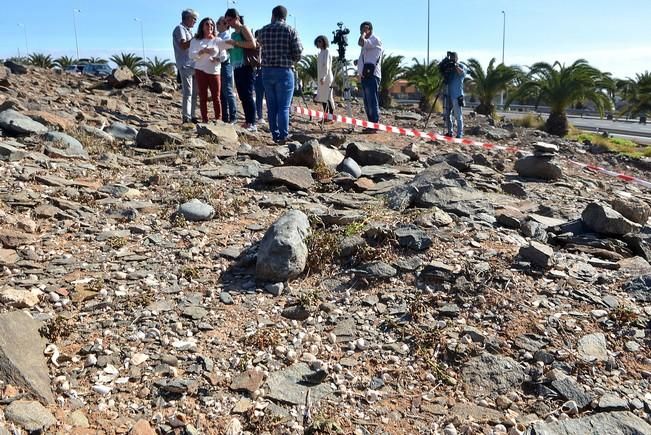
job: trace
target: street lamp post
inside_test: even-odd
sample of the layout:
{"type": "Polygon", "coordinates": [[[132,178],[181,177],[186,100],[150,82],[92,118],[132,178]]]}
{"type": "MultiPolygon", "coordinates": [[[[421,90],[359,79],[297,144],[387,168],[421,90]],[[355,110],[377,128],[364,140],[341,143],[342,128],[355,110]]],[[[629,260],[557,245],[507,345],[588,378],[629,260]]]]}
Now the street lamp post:
{"type": "Polygon", "coordinates": [[[135,21],[140,23],[141,36],[141,40],[143,59],[143,63],[146,59],[145,49],[144,36],[144,27],[142,19],[138,18],[134,18],[134,22],[135,21]]]}
{"type": "Polygon", "coordinates": [[[296,16],[292,14],[289,14],[287,15],[293,18],[294,28],[297,32],[297,29],[296,16]]]}
{"type": "MultiPolygon", "coordinates": [[[[503,41],[502,48],[502,63],[504,66],[505,62],[505,32],[506,14],[504,10],[502,10],[503,18],[503,34],[502,43],[503,41]]],[[[504,97],[505,93],[503,90],[500,94],[500,104],[502,108],[503,111],[504,108],[504,97]]]]}
{"type": "Polygon", "coordinates": [[[429,65],[430,61],[430,0],[428,0],[427,7],[427,65],[429,65]]]}
{"type": "Polygon", "coordinates": [[[73,22],[75,39],[76,49],[76,59],[78,62],[80,57],[79,54],[79,49],[78,38],[77,29],[76,18],[76,14],[81,12],[81,10],[77,9],[73,9],[73,22]]]}
{"type": "MultiPolygon", "coordinates": [[[[23,28],[24,37],[25,43],[26,52],[25,53],[26,56],[29,55],[28,41],[27,36],[26,27],[23,23],[19,23],[18,26],[23,28]]],[[[20,58],[20,55],[19,56],[20,58]]]]}

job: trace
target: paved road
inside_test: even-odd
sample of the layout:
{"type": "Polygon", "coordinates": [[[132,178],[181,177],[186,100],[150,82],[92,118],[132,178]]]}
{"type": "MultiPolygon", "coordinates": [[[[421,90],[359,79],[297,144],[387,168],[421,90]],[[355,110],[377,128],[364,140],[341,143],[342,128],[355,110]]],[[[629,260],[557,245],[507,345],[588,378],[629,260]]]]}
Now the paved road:
{"type": "MultiPolygon", "coordinates": [[[[613,136],[629,138],[638,142],[649,144],[651,141],[651,124],[644,125],[631,121],[620,120],[618,121],[589,117],[582,118],[570,115],[569,120],[574,126],[580,129],[590,131],[606,131],[613,136]]],[[[498,112],[499,116],[504,116],[508,119],[516,119],[527,115],[523,112],[498,112]]],[[[544,113],[542,118],[547,118],[544,113]]]]}

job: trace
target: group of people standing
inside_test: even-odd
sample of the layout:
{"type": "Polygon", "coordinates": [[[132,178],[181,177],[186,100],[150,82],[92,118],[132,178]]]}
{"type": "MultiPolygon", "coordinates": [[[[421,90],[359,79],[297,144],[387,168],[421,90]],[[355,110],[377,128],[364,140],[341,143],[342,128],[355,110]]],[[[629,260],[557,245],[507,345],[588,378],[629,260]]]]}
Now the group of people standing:
{"type": "Polygon", "coordinates": [[[191,9],[184,10],[181,15],[181,23],[173,30],[173,42],[176,64],[182,87],[182,112],[183,122],[198,122],[195,113],[198,96],[202,123],[208,122],[208,90],[211,96],[215,119],[230,123],[238,122],[233,83],[242,105],[245,122],[243,127],[250,131],[256,131],[258,122],[262,122],[262,98],[266,97],[269,125],[274,141],[281,142],[288,137],[289,111],[294,89],[293,65],[300,60],[303,48],[295,30],[286,24],[287,9],[280,5],[272,10],[272,21],[254,34],[236,9],[230,8],[216,21],[208,17],[202,19],[195,34],[191,32],[199,16],[191,9]]]}
{"type": "MultiPolygon", "coordinates": [[[[197,13],[191,9],[184,10],[181,15],[181,23],[173,30],[173,42],[176,64],[182,88],[182,112],[183,122],[198,122],[195,112],[198,97],[202,123],[208,122],[208,92],[210,92],[215,119],[230,123],[238,122],[233,83],[243,108],[245,122],[242,127],[250,131],[256,131],[258,123],[263,122],[262,99],[266,98],[269,127],[275,143],[284,143],[288,135],[289,123],[289,113],[296,80],[294,66],[301,58],[303,48],[296,30],[286,24],[287,8],[277,5],[272,11],[272,21],[254,33],[244,23],[244,19],[235,8],[230,8],[216,20],[208,17],[201,19],[196,34],[191,33],[198,19],[197,13]]],[[[363,92],[365,111],[369,121],[379,123],[379,88],[381,73],[382,44],[379,38],[373,34],[373,25],[368,21],[361,24],[358,45],[362,48],[357,64],[363,92]]],[[[334,113],[332,57],[329,50],[328,38],[320,34],[313,43],[319,50],[317,61],[318,87],[315,101],[322,103],[325,113],[334,113]]]]}

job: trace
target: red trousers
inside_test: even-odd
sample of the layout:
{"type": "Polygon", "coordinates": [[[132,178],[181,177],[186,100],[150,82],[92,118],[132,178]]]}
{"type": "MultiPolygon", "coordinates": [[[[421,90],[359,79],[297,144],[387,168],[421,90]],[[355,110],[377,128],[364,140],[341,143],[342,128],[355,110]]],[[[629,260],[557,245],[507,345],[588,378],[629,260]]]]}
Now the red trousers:
{"type": "Polygon", "coordinates": [[[208,98],[208,89],[210,89],[215,115],[215,119],[221,120],[220,84],[220,75],[212,75],[198,69],[194,71],[197,82],[200,110],[202,118],[202,122],[207,123],[208,121],[208,110],[207,106],[208,98]]]}

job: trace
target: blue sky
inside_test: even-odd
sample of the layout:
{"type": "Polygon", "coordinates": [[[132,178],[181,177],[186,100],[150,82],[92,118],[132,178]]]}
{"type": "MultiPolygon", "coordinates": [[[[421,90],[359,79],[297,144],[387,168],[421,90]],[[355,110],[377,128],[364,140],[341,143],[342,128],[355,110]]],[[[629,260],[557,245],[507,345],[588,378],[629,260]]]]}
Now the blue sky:
{"type": "MultiPolygon", "coordinates": [[[[485,65],[493,56],[500,60],[502,53],[502,10],[506,11],[506,42],[505,59],[507,64],[529,65],[540,60],[570,62],[582,57],[594,65],[619,77],[633,76],[651,68],[651,26],[647,23],[651,13],[651,0],[629,0],[623,3],[606,0],[469,0],[441,1],[431,0],[430,43],[430,58],[442,58],[447,50],[458,51],[462,60],[473,56],[485,65]]],[[[226,10],[227,0],[110,0],[24,0],[18,1],[2,0],[2,13],[0,17],[0,57],[12,56],[26,51],[25,29],[29,51],[48,53],[55,57],[75,54],[73,9],[81,10],[76,15],[80,57],[107,56],[121,52],[142,53],[140,25],[134,18],[142,19],[146,56],[172,58],[171,31],[180,20],[180,11],[191,6],[202,16],[216,17],[226,10]]],[[[358,51],[354,45],[360,22],[367,20],[373,21],[376,34],[383,40],[387,53],[402,54],[409,60],[414,57],[425,59],[427,52],[427,0],[324,1],[286,0],[282,3],[290,11],[289,24],[296,23],[307,54],[317,52],[312,43],[318,33],[330,36],[339,20],[351,29],[351,44],[347,58],[357,58],[358,51]]],[[[271,10],[278,2],[265,0],[236,0],[235,6],[254,29],[269,22],[271,10]]]]}

